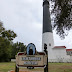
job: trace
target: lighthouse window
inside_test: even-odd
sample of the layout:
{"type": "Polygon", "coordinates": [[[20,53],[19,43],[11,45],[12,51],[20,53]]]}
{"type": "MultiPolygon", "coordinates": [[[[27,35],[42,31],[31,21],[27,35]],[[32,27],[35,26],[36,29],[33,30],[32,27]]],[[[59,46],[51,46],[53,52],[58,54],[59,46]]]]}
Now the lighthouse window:
{"type": "Polygon", "coordinates": [[[49,43],[49,46],[51,46],[51,43],[49,43]]]}

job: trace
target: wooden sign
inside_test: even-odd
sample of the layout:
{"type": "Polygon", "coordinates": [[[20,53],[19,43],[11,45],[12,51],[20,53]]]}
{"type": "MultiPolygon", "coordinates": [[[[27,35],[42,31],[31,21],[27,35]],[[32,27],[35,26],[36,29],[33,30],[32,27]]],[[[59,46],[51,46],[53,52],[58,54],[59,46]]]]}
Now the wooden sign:
{"type": "Polygon", "coordinates": [[[28,44],[26,52],[18,52],[16,56],[16,71],[14,72],[19,72],[19,67],[28,67],[26,68],[30,67],[34,67],[32,68],[37,67],[43,67],[47,65],[47,57],[46,53],[42,52],[40,52],[36,51],[36,48],[34,44],[33,43],[29,43],[31,44],[28,44]]]}
{"type": "Polygon", "coordinates": [[[44,67],[44,65],[45,65],[47,61],[46,60],[47,57],[44,55],[20,55],[18,54],[16,58],[16,62],[17,66],[22,67],[22,66],[25,67],[31,66],[34,67],[44,67]]]}

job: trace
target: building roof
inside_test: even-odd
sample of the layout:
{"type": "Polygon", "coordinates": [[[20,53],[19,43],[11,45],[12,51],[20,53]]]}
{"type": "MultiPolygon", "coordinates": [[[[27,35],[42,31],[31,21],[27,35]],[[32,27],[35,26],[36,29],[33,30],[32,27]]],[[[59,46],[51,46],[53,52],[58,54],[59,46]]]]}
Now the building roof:
{"type": "Polygon", "coordinates": [[[66,51],[72,51],[72,49],[66,49],[66,51]]]}
{"type": "Polygon", "coordinates": [[[64,46],[54,46],[54,48],[67,48],[64,46]]]}

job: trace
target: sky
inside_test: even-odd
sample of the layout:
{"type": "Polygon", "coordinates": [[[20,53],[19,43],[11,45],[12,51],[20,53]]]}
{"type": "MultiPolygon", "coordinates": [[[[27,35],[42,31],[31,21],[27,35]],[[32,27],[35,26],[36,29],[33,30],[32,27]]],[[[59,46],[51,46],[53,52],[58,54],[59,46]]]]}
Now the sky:
{"type": "MultiPolygon", "coordinates": [[[[13,41],[14,43],[18,41],[18,42],[22,42],[26,45],[28,45],[30,43],[34,43],[36,47],[36,48],[38,51],[42,51],[42,32],[43,16],[43,9],[42,4],[43,0],[0,0],[0,19],[3,23],[4,27],[8,30],[9,29],[14,31],[17,35],[17,36],[13,41]]],[[[72,30],[70,30],[68,36],[66,36],[64,40],[60,40],[62,39],[57,35],[55,30],[53,30],[54,46],[66,46],[68,48],[72,48],[72,30]]]]}

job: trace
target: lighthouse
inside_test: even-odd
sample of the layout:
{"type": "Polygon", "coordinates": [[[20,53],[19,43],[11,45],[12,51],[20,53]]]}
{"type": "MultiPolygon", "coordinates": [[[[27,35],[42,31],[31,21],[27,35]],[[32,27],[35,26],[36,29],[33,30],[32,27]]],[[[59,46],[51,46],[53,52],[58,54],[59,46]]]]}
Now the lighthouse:
{"type": "Polygon", "coordinates": [[[49,1],[47,0],[43,0],[43,26],[42,39],[42,49],[44,52],[44,44],[48,45],[47,46],[48,54],[48,58],[52,59],[50,58],[53,57],[52,49],[54,46],[53,34],[52,29],[51,21],[49,9],[49,1]]]}

